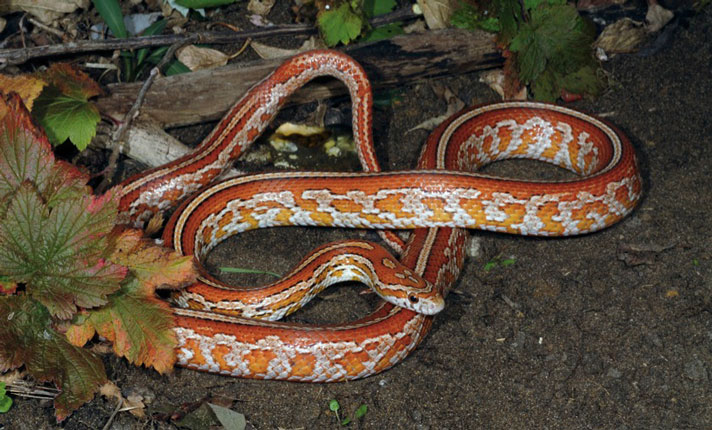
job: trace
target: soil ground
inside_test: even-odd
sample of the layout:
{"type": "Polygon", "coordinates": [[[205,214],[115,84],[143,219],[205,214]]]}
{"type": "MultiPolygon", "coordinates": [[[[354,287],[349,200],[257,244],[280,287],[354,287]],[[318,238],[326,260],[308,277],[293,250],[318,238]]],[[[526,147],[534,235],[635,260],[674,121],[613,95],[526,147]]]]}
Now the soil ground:
{"type": "MultiPolygon", "coordinates": [[[[109,376],[126,394],[137,393],[154,398],[147,411],[170,409],[212,396],[227,399],[257,429],[318,429],[339,427],[327,403],[336,398],[347,415],[366,403],[369,412],[351,427],[369,429],[585,429],[712,429],[712,261],[709,213],[712,209],[712,14],[710,8],[673,32],[671,42],[652,56],[622,55],[605,64],[614,87],[593,102],[577,102],[572,107],[605,117],[629,135],[639,154],[645,180],[645,197],[636,211],[620,224],[599,233],[569,239],[533,239],[475,232],[466,266],[427,338],[408,358],[387,372],[354,383],[312,384],[238,380],[179,368],[165,377],[112,356],[104,358],[109,376]],[[486,262],[512,258],[515,264],[485,269],[486,262]]],[[[373,233],[315,229],[278,229],[245,234],[215,250],[210,263],[284,271],[310,249],[327,241],[373,233]]],[[[404,88],[393,109],[377,111],[377,141],[389,169],[412,167],[428,132],[406,130],[444,111],[445,103],[434,95],[428,82],[404,88]]],[[[374,300],[350,287],[328,291],[295,320],[344,321],[366,313],[374,300]]],[[[11,410],[0,417],[5,429],[56,428],[49,403],[17,398],[11,410]]],[[[65,429],[102,428],[116,405],[98,396],[66,420],[65,429]]],[[[473,74],[441,81],[471,105],[497,99],[473,74]]],[[[111,429],[175,428],[173,424],[155,419],[141,420],[121,412],[113,422],[111,429]]],[[[489,171],[525,176],[530,164],[510,163],[489,171]]]]}

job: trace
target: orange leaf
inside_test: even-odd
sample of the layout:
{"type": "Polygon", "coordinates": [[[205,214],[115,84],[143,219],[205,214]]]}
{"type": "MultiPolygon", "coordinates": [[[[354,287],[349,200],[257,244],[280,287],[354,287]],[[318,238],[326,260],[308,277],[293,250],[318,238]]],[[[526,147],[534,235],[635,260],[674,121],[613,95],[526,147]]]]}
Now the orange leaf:
{"type": "Polygon", "coordinates": [[[197,276],[197,271],[192,256],[182,256],[172,249],[156,245],[152,240],[144,238],[142,230],[125,228],[114,231],[117,233],[114,253],[109,259],[118,264],[128,267],[134,274],[144,287],[152,291],[159,287],[179,288],[195,281],[197,276]]]}
{"type": "Polygon", "coordinates": [[[38,97],[44,87],[48,84],[41,79],[34,76],[29,75],[13,76],[0,74],[0,91],[6,94],[13,92],[19,94],[27,109],[31,111],[34,100],[38,97]]]}
{"type": "Polygon", "coordinates": [[[55,87],[63,94],[80,98],[87,99],[99,95],[103,93],[98,84],[85,73],[66,63],[53,63],[47,70],[38,74],[39,77],[55,87]]]}

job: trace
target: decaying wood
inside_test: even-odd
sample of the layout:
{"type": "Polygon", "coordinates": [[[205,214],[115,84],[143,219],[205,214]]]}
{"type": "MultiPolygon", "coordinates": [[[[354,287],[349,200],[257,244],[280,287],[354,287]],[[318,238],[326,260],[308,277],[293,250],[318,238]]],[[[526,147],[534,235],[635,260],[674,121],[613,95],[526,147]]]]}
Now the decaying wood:
{"type": "MultiPolygon", "coordinates": [[[[363,65],[375,88],[380,89],[435,76],[451,75],[490,68],[501,65],[502,59],[496,48],[493,36],[489,33],[450,29],[398,36],[388,40],[348,47],[344,50],[363,65]]],[[[147,95],[141,112],[166,127],[187,125],[220,118],[227,109],[254,84],[271,72],[283,60],[275,59],[243,64],[233,64],[218,68],[164,78],[156,81],[147,95]]],[[[119,122],[136,98],[142,83],[112,85],[108,88],[110,95],[98,100],[98,106],[103,115],[119,122]]],[[[291,103],[302,103],[344,94],[346,89],[333,79],[310,84],[291,98],[291,103]]]]}

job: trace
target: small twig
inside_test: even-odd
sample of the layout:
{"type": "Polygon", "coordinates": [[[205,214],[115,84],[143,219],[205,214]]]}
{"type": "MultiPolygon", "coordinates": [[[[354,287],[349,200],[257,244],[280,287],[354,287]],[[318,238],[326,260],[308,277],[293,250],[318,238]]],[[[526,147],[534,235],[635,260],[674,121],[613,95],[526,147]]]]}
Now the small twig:
{"type": "Polygon", "coordinates": [[[116,407],[109,418],[105,425],[104,424],[103,430],[108,430],[110,427],[115,417],[118,413],[122,407],[124,402],[122,397],[119,397],[117,406],[116,407]]]}
{"type": "Polygon", "coordinates": [[[172,45],[165,53],[157,65],[151,69],[149,76],[144,82],[139,92],[135,101],[116,130],[112,137],[112,152],[109,158],[108,165],[104,172],[104,178],[101,183],[97,186],[97,191],[101,193],[107,189],[111,184],[116,169],[119,156],[126,141],[126,137],[130,126],[133,119],[137,117],[146,95],[149,89],[160,72],[160,69],[168,63],[174,56],[176,51],[184,45],[196,42],[197,38],[192,36],[172,45]]]}
{"type": "MultiPolygon", "coordinates": [[[[176,34],[134,37],[123,39],[92,40],[72,42],[21,49],[6,49],[0,50],[0,66],[11,64],[15,65],[24,63],[30,59],[72,53],[81,53],[122,49],[134,49],[170,45],[197,37],[197,42],[205,44],[221,44],[232,43],[250,38],[254,39],[282,35],[307,35],[316,33],[317,29],[310,25],[284,25],[282,26],[274,26],[239,32],[203,32],[188,34],[176,34]]],[[[404,8],[388,14],[373,18],[370,22],[371,26],[378,26],[397,21],[412,19],[417,17],[410,8],[404,8]]]]}
{"type": "Polygon", "coordinates": [[[67,40],[67,35],[63,32],[61,30],[50,27],[46,25],[31,17],[26,20],[35,26],[45,31],[53,34],[57,36],[62,40],[67,40]]]}

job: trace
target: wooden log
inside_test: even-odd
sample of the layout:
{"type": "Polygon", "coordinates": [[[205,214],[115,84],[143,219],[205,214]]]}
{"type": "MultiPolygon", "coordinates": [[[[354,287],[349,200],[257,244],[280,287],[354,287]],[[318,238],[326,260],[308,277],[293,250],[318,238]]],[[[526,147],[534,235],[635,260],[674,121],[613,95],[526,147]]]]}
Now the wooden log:
{"type": "MultiPolygon", "coordinates": [[[[417,34],[403,35],[384,41],[349,46],[344,50],[364,66],[372,83],[377,90],[431,77],[458,74],[500,66],[503,60],[496,47],[493,34],[453,29],[446,29],[417,34]]],[[[156,81],[147,93],[141,112],[166,127],[187,125],[220,118],[226,110],[254,84],[271,72],[283,59],[275,59],[239,64],[232,64],[219,68],[163,78],[156,81]]],[[[109,85],[109,95],[99,99],[97,104],[102,114],[119,122],[136,99],[141,83],[109,85]]],[[[290,103],[304,103],[344,94],[346,90],[340,83],[330,80],[323,82],[314,82],[298,92],[291,98],[290,103]]]]}

